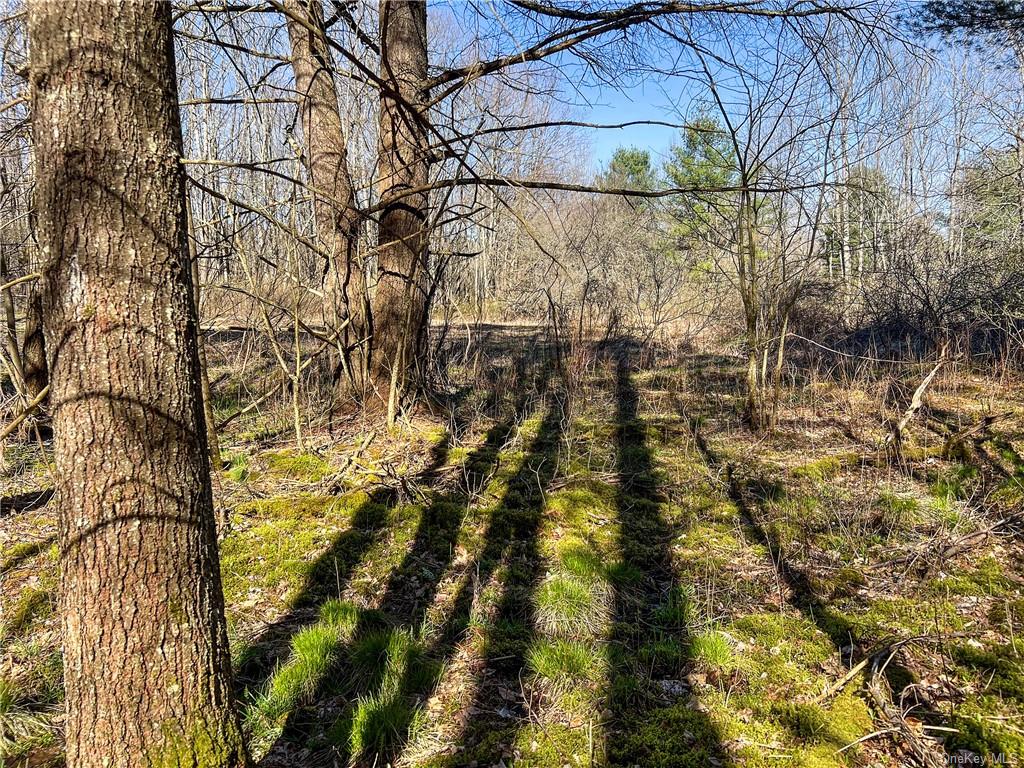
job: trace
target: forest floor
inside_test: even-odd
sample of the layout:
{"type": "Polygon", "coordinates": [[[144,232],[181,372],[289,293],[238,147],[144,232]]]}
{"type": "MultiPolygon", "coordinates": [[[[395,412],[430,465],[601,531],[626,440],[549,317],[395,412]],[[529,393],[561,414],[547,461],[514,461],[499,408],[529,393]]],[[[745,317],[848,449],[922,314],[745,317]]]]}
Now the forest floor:
{"type": "MultiPolygon", "coordinates": [[[[951,368],[939,374],[895,461],[878,450],[887,429],[878,403],[905,401],[928,369],[904,366],[904,380],[837,380],[802,372],[781,403],[778,430],[769,438],[755,436],[741,424],[741,360],[697,352],[646,366],[627,344],[600,353],[570,392],[550,373],[550,360],[522,337],[490,354],[482,377],[446,418],[417,418],[396,435],[349,426],[345,435],[307,434],[304,452],[252,415],[234,422],[222,440],[228,468],[219,475],[218,504],[230,520],[220,558],[239,690],[254,755],[263,767],[348,765],[549,767],[574,766],[855,766],[944,765],[947,757],[1024,765],[1024,385],[951,368]]],[[[40,448],[8,447],[0,525],[0,643],[0,750],[9,765],[59,765],[61,676],[53,592],[56,584],[55,515],[47,495],[49,464],[40,448]]]]}

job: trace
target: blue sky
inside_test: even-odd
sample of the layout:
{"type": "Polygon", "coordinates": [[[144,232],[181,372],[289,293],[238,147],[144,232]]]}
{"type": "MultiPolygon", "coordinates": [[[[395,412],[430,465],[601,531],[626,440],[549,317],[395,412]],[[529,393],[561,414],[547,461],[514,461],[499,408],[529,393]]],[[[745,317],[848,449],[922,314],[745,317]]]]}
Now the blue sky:
{"type": "MultiPolygon", "coordinates": [[[[671,105],[672,97],[664,92],[662,84],[647,83],[620,91],[608,88],[585,94],[594,103],[591,108],[581,107],[581,119],[587,122],[602,123],[620,123],[635,120],[658,120],[670,122],[680,122],[671,105]]],[[[618,146],[635,146],[651,150],[653,157],[657,159],[664,155],[679,133],[678,129],[662,126],[633,126],[615,130],[591,130],[592,162],[595,170],[606,164],[618,146]]],[[[679,82],[665,84],[670,88],[679,88],[679,82]]]]}

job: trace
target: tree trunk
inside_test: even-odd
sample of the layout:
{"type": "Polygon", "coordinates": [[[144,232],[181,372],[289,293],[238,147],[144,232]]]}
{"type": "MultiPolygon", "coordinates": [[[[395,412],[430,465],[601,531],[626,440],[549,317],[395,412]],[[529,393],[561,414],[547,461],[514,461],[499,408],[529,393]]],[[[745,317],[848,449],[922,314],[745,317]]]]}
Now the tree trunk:
{"type": "MultiPolygon", "coordinates": [[[[210,463],[212,481],[216,484],[222,464],[211,388],[209,378],[206,350],[206,340],[202,335],[200,308],[201,304],[199,258],[196,245],[191,203],[186,196],[185,204],[188,244],[188,254],[193,292],[192,296],[197,320],[198,337],[197,344],[200,374],[200,387],[202,399],[207,441],[207,451],[210,463]]],[[[219,531],[223,532],[227,520],[217,520],[219,531]]]]}
{"type": "Polygon", "coordinates": [[[374,330],[374,371],[378,381],[391,383],[392,399],[419,383],[425,358],[427,321],[428,194],[424,192],[408,193],[428,183],[430,161],[429,138],[425,125],[427,95],[423,87],[427,76],[426,3],[421,0],[383,0],[380,13],[381,36],[381,75],[390,90],[382,89],[380,110],[378,191],[385,206],[380,217],[378,251],[379,276],[373,306],[374,330]]]}
{"type": "Polygon", "coordinates": [[[348,324],[342,333],[343,361],[352,388],[360,397],[366,387],[369,337],[369,308],[364,265],[358,253],[358,239],[360,218],[348,169],[347,146],[333,72],[331,53],[327,44],[320,0],[286,0],[284,7],[288,13],[287,25],[292,51],[292,64],[297,92],[301,100],[300,112],[306,146],[305,157],[310,180],[315,190],[315,216],[320,242],[329,254],[327,283],[328,317],[339,329],[348,319],[348,324]]]}
{"type": "MultiPolygon", "coordinates": [[[[26,397],[25,377],[21,353],[18,342],[16,323],[16,315],[13,290],[9,289],[0,293],[0,311],[3,315],[4,339],[5,350],[11,368],[12,382],[16,390],[22,397],[26,397]]],[[[12,279],[12,272],[6,246],[0,243],[0,282],[7,283],[12,279]]],[[[27,402],[32,398],[25,398],[27,402]]]]}
{"type": "Polygon", "coordinates": [[[26,314],[22,354],[26,391],[26,396],[31,402],[41,393],[48,383],[48,374],[43,327],[43,317],[42,290],[38,284],[34,284],[30,290],[26,314]]]}
{"type": "Polygon", "coordinates": [[[184,182],[170,3],[125,1],[100,3],[35,0],[28,7],[34,141],[38,160],[36,203],[45,268],[44,327],[50,363],[61,559],[66,761],[69,768],[158,766],[227,768],[246,765],[240,726],[232,701],[231,668],[218,563],[197,351],[197,325],[188,259],[184,182]]]}

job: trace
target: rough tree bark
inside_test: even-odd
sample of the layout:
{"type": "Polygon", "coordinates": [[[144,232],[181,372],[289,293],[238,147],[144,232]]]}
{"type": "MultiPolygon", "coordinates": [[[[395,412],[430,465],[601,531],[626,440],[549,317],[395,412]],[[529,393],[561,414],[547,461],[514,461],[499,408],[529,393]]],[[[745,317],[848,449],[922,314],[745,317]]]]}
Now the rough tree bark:
{"type": "Polygon", "coordinates": [[[380,217],[378,251],[378,280],[373,306],[374,346],[374,371],[377,378],[391,387],[390,403],[421,377],[427,325],[428,194],[404,194],[410,189],[427,185],[430,165],[429,137],[425,126],[427,94],[425,87],[427,72],[426,3],[421,0],[383,0],[380,11],[381,77],[387,87],[382,89],[380,106],[378,191],[384,207],[380,217]]]}
{"type": "Polygon", "coordinates": [[[340,112],[330,53],[326,40],[320,0],[285,0],[283,6],[288,13],[287,27],[292,49],[292,65],[300,106],[300,112],[306,146],[305,157],[311,183],[315,190],[315,217],[320,241],[330,255],[326,293],[335,325],[339,328],[348,320],[341,339],[344,349],[343,362],[355,394],[362,395],[366,384],[369,336],[369,308],[364,266],[358,252],[360,218],[348,169],[346,137],[340,112]]]}
{"type": "Polygon", "coordinates": [[[218,562],[197,355],[197,327],[187,253],[184,176],[169,2],[31,1],[28,6],[33,132],[38,161],[36,203],[44,261],[44,326],[50,368],[61,551],[66,761],[69,768],[160,766],[222,768],[246,765],[246,757],[232,695],[231,671],[218,562]]]}

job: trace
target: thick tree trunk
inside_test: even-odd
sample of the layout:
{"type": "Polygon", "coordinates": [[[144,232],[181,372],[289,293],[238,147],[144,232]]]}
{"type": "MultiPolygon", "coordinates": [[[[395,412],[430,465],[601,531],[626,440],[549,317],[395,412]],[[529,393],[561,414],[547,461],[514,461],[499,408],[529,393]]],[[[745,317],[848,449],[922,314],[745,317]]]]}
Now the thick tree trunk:
{"type": "Polygon", "coordinates": [[[331,63],[332,57],[326,41],[320,0],[286,0],[284,6],[288,13],[287,26],[292,49],[292,64],[297,92],[301,100],[300,112],[306,145],[306,159],[310,180],[315,190],[315,216],[320,241],[329,254],[327,289],[329,311],[337,328],[349,321],[343,332],[344,364],[353,390],[361,396],[366,385],[369,338],[369,309],[364,265],[358,253],[358,238],[360,221],[348,168],[346,140],[331,63]]]}
{"type": "Polygon", "coordinates": [[[429,138],[425,125],[427,95],[424,89],[427,73],[426,3],[421,0],[383,0],[380,13],[382,78],[392,92],[382,91],[380,108],[378,189],[384,208],[380,218],[378,252],[379,276],[373,306],[374,330],[374,369],[379,380],[390,384],[399,395],[422,376],[429,307],[427,302],[428,196],[425,192],[407,194],[410,189],[421,188],[428,183],[430,161],[429,138]]]}
{"type": "Polygon", "coordinates": [[[69,768],[234,767],[246,762],[238,719],[232,703],[231,672],[218,563],[197,350],[197,325],[187,253],[185,199],[170,4],[127,0],[105,3],[32,1],[28,8],[34,140],[38,160],[36,202],[45,267],[44,326],[50,364],[61,556],[66,758],[69,768]]]}

